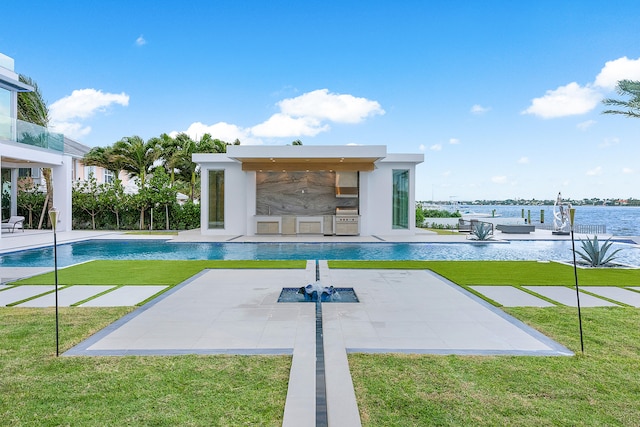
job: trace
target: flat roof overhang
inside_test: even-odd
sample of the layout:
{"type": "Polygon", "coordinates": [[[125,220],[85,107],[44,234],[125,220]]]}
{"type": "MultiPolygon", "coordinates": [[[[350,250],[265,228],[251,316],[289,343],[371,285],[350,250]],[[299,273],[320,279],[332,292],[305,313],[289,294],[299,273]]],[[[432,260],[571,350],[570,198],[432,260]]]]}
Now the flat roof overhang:
{"type": "Polygon", "coordinates": [[[17,92],[31,92],[35,89],[31,86],[26,84],[19,81],[3,75],[0,75],[0,87],[7,90],[17,92]]]}
{"type": "Polygon", "coordinates": [[[243,146],[230,146],[227,153],[229,157],[242,163],[242,171],[369,171],[374,171],[375,163],[386,156],[386,146],[243,146]]]}

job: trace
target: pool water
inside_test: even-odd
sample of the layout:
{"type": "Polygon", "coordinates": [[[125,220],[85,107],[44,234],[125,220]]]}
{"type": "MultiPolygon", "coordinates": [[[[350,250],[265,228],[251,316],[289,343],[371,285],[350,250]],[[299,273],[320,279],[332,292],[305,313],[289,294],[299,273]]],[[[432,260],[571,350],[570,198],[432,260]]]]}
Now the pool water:
{"type": "MultiPolygon", "coordinates": [[[[571,241],[521,241],[485,243],[290,243],[243,243],[239,242],[217,243],[189,243],[158,240],[89,240],[81,242],[58,245],[58,266],[66,266],[88,261],[101,259],[118,260],[321,260],[507,260],[566,261],[572,259],[571,241]]],[[[0,256],[0,267],[45,267],[53,265],[53,247],[14,252],[0,256]]],[[[610,249],[624,248],[618,253],[617,262],[640,267],[640,250],[637,246],[618,242],[610,249]]],[[[579,240],[575,249],[581,249],[579,240]]]]}
{"type": "MultiPolygon", "coordinates": [[[[359,301],[357,296],[353,288],[343,288],[339,287],[334,289],[334,294],[327,300],[323,299],[322,302],[337,303],[358,303],[359,301]]],[[[286,303],[293,302],[314,302],[316,301],[306,300],[304,295],[298,292],[300,288],[283,288],[277,301],[286,303]]]]}

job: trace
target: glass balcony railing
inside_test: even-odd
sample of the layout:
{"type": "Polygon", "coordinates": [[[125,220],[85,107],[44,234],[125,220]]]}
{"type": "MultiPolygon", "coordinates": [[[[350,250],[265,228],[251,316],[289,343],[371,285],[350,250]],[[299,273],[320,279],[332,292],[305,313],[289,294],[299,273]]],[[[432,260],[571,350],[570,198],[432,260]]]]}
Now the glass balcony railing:
{"type": "Polygon", "coordinates": [[[54,151],[60,152],[64,152],[64,138],[63,134],[51,132],[47,128],[30,123],[4,116],[0,116],[0,139],[7,140],[54,151]]]}

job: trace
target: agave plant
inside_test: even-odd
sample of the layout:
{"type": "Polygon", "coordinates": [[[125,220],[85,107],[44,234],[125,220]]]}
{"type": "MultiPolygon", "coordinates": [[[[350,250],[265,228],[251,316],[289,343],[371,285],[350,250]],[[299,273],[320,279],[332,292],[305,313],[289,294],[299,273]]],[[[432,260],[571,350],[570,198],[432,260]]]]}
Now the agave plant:
{"type": "Polygon", "coordinates": [[[486,223],[482,222],[476,222],[471,232],[475,239],[480,240],[489,240],[492,236],[493,231],[491,224],[486,223]]]}
{"type": "Polygon", "coordinates": [[[618,249],[609,254],[607,254],[613,243],[610,238],[605,241],[601,247],[597,235],[591,241],[588,237],[586,241],[581,239],[581,243],[583,251],[577,250],[575,251],[581,258],[583,260],[592,267],[598,267],[605,266],[616,258],[616,254],[622,249],[618,249]]]}

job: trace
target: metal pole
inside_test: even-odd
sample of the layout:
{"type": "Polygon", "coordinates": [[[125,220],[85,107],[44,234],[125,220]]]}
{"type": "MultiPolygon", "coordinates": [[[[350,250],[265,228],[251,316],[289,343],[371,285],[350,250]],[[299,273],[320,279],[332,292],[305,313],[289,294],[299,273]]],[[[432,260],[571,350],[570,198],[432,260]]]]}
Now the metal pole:
{"type": "Polygon", "coordinates": [[[581,352],[584,353],[584,349],[583,332],[581,314],[581,309],[579,295],[579,291],[577,269],[574,233],[574,226],[575,208],[571,208],[569,209],[571,228],[571,236],[572,244],[573,260],[575,283],[576,293],[578,313],[580,334],[581,352]]]}
{"type": "Polygon", "coordinates": [[[58,306],[59,308],[58,301],[58,280],[57,257],[57,246],[55,226],[54,227],[54,269],[55,291],[55,305],[56,327],[56,357],[60,356],[59,355],[59,315],[58,306]]]}
{"type": "Polygon", "coordinates": [[[55,316],[56,342],[56,357],[60,356],[59,355],[59,324],[58,283],[57,255],[57,246],[56,229],[58,213],[57,209],[55,207],[49,210],[49,215],[52,225],[53,232],[54,238],[54,272],[55,294],[55,316]]]}

